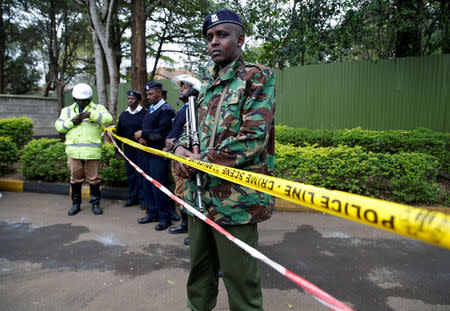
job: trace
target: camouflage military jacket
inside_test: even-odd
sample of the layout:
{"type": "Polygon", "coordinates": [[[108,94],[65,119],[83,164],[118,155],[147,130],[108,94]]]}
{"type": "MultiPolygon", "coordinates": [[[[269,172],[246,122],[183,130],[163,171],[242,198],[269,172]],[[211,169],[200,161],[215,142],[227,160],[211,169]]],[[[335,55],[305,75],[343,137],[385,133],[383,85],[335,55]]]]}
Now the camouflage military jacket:
{"type": "MultiPolygon", "coordinates": [[[[200,68],[203,82],[198,101],[198,123],[201,157],[202,161],[213,163],[268,175],[272,175],[274,163],[274,144],[275,80],[272,71],[260,65],[244,64],[243,58],[239,58],[219,72],[219,67],[212,61],[204,68],[200,68]],[[221,94],[227,84],[229,86],[223,101],[213,147],[210,147],[211,132],[214,126],[214,118],[221,94]]],[[[274,197],[243,186],[238,185],[214,176],[205,174],[206,178],[206,183],[202,190],[202,200],[205,208],[204,213],[218,224],[228,225],[256,223],[267,219],[271,216],[274,204],[274,197]]],[[[196,206],[196,186],[194,178],[187,181],[184,194],[185,198],[192,206],[196,206]]],[[[187,138],[184,132],[177,145],[187,146],[187,138]]]]}

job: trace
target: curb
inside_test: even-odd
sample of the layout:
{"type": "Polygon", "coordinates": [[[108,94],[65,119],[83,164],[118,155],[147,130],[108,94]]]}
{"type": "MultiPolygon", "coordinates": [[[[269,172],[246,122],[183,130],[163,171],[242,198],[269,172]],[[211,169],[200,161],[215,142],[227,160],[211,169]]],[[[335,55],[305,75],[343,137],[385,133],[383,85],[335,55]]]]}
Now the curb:
{"type": "MultiPolygon", "coordinates": [[[[40,182],[31,182],[9,179],[0,179],[0,191],[23,192],[43,193],[65,195],[70,196],[70,188],[69,184],[60,184],[40,182]]],[[[291,202],[276,198],[275,201],[275,210],[278,211],[296,212],[309,213],[322,213],[321,211],[300,205],[291,202]]],[[[128,190],[124,188],[101,187],[101,192],[102,198],[109,199],[127,200],[128,190]]],[[[425,208],[432,211],[436,211],[450,214],[450,208],[442,207],[434,207],[412,206],[415,207],[425,208]]],[[[83,185],[82,190],[82,198],[90,199],[89,185],[83,185]]]]}
{"type": "MultiPolygon", "coordinates": [[[[0,191],[25,192],[54,194],[65,195],[70,196],[70,188],[69,184],[60,184],[40,182],[30,182],[8,179],[0,179],[0,191]]],[[[113,199],[126,200],[128,193],[127,189],[117,188],[101,187],[102,198],[109,199],[113,199]]],[[[85,198],[90,199],[90,193],[88,185],[83,185],[82,190],[82,197],[85,198]]]]}
{"type": "MultiPolygon", "coordinates": [[[[0,191],[22,192],[43,193],[65,195],[70,196],[70,188],[69,184],[60,184],[40,182],[31,182],[9,179],[0,179],[0,191]]],[[[280,211],[297,212],[320,213],[319,211],[276,198],[275,203],[275,210],[280,211]]],[[[111,199],[127,200],[128,190],[123,188],[101,187],[101,192],[102,198],[111,199]]],[[[89,185],[83,185],[82,192],[82,198],[90,199],[89,185]]]]}

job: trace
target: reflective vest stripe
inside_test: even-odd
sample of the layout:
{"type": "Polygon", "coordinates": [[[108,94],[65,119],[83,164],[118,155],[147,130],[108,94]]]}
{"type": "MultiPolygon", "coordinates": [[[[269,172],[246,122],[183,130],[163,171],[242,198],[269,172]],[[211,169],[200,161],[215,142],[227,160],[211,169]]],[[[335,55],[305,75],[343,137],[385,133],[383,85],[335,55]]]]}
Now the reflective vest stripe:
{"type": "Polygon", "coordinates": [[[97,144],[83,143],[77,143],[73,144],[67,144],[67,146],[74,147],[96,147],[98,148],[102,146],[101,144],[97,144]]]}

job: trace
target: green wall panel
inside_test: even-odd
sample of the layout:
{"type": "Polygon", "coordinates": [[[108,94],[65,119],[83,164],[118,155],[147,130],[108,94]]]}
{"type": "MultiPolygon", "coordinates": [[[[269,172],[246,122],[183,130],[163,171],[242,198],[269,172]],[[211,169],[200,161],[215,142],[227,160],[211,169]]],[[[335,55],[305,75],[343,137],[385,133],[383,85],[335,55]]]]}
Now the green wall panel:
{"type": "Polygon", "coordinates": [[[276,70],[276,123],[289,125],[294,127],[319,128],[351,128],[359,126],[365,129],[381,130],[396,129],[411,129],[419,127],[425,127],[444,132],[450,131],[450,98],[449,94],[450,78],[450,54],[433,56],[405,58],[372,62],[360,61],[362,62],[324,64],[276,70]]]}

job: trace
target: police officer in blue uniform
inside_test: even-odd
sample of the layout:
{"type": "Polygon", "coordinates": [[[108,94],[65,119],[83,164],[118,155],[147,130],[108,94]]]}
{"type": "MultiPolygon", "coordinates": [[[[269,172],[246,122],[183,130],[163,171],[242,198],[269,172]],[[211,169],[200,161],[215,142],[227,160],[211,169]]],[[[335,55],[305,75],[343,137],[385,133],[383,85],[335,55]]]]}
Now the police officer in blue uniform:
{"type": "MultiPolygon", "coordinates": [[[[116,131],[117,135],[124,137],[131,140],[136,141],[134,138],[134,133],[141,129],[142,120],[148,111],[140,105],[142,98],[142,93],[135,90],[130,90],[127,92],[128,98],[128,108],[122,112],[119,118],[116,131]]],[[[143,187],[144,181],[143,176],[139,173],[125,160],[126,169],[126,173],[128,180],[128,200],[122,207],[127,207],[140,204],[142,209],[145,208],[143,187]]],[[[123,150],[126,156],[133,162],[140,167],[142,167],[144,163],[144,153],[140,150],[131,146],[124,144],[123,150]]]]}
{"type": "MultiPolygon", "coordinates": [[[[165,140],[172,127],[172,120],[175,115],[175,110],[162,98],[162,84],[152,80],[145,85],[146,96],[150,104],[149,110],[145,115],[142,122],[142,129],[138,131],[134,134],[134,138],[140,143],[149,147],[162,150],[165,146],[165,140]]],[[[162,192],[146,179],[144,182],[144,198],[146,210],[146,216],[142,218],[138,219],[138,223],[143,224],[153,222],[159,222],[154,229],[158,231],[164,230],[172,225],[172,207],[169,197],[162,192]]],[[[145,153],[145,158],[144,171],[150,176],[166,187],[168,186],[169,160],[149,153],[145,153]]]]}

